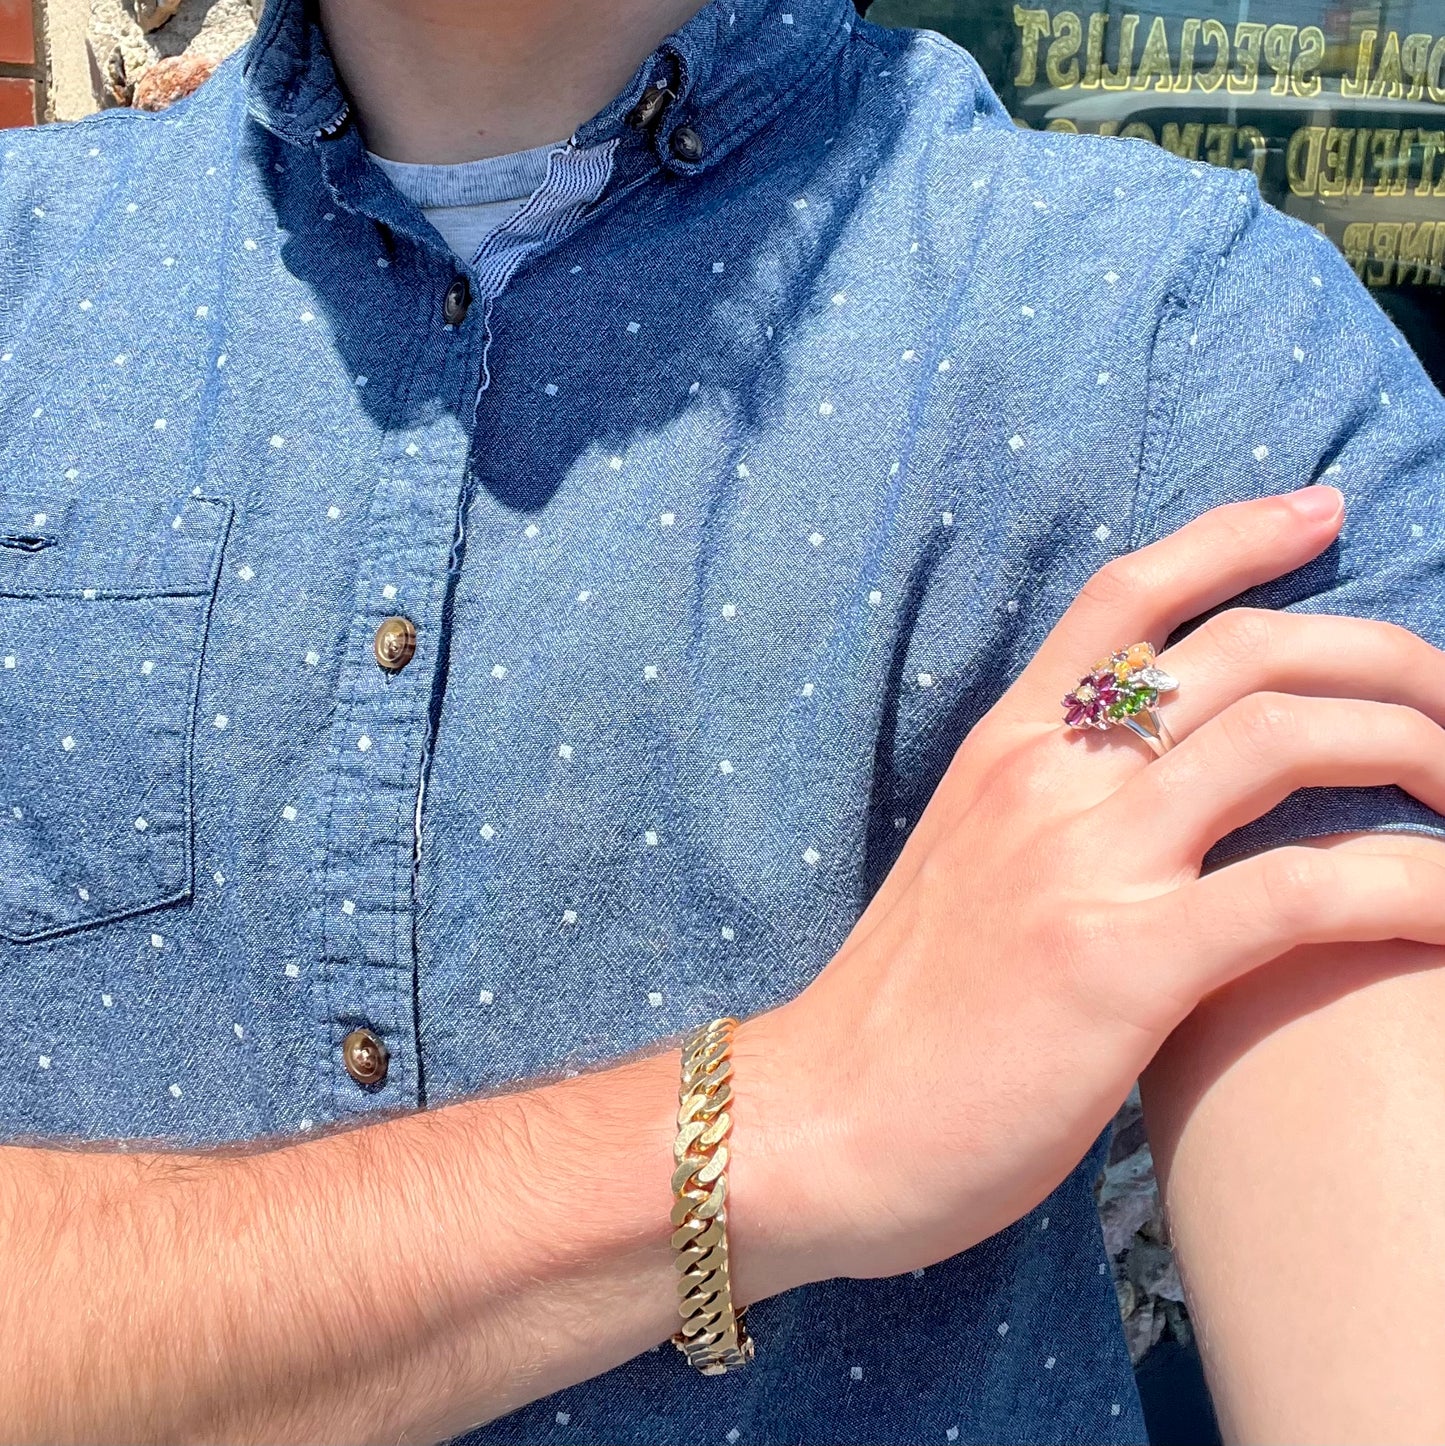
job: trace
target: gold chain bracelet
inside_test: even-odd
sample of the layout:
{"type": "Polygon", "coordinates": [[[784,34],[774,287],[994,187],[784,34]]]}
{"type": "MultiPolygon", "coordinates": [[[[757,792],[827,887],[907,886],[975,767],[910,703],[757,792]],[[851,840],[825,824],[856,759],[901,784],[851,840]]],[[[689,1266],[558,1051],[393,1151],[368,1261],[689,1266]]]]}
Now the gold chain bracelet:
{"type": "Polygon", "coordinates": [[[744,1326],[744,1309],[733,1309],[729,1277],[726,1200],[731,1118],[727,1108],[732,1098],[730,1049],[737,1020],[723,1017],[694,1030],[683,1043],[679,1110],[672,1189],[675,1199],[671,1214],[682,1328],[671,1339],[691,1364],[704,1375],[718,1375],[743,1366],[753,1358],[754,1346],[744,1326]]]}

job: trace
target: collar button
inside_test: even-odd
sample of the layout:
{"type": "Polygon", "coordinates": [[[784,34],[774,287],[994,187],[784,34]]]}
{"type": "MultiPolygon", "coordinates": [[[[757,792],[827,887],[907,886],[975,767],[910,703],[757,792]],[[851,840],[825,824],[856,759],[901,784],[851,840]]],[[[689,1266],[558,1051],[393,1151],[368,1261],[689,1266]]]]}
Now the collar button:
{"type": "Polygon", "coordinates": [[[689,126],[681,126],[671,134],[670,148],[674,156],[681,161],[692,163],[701,160],[704,150],[702,138],[696,130],[689,126]]]}
{"type": "Polygon", "coordinates": [[[443,301],[443,316],[446,323],[452,326],[458,326],[464,321],[471,303],[471,288],[466,275],[458,275],[451,283],[446,292],[443,301]]]}
{"type": "Polygon", "coordinates": [[[672,93],[666,83],[656,83],[645,92],[640,100],[628,114],[626,118],[628,123],[635,128],[644,129],[652,125],[659,117],[672,93]]]}

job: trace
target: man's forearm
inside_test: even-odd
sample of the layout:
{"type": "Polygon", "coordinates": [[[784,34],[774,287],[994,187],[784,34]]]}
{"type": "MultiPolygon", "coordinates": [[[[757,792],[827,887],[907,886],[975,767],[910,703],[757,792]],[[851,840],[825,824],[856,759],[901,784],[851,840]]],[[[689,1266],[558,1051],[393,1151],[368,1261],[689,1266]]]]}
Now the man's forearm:
{"type": "MultiPolygon", "coordinates": [[[[678,1325],[668,1214],[679,1061],[673,1049],[592,1074],[253,1153],[125,1153],[7,1148],[0,1181],[0,1318],[4,1324],[0,1403],[7,1439],[428,1441],[440,1439],[618,1364],[666,1338],[678,1325]]],[[[763,1115],[766,1097],[758,1020],[738,1048],[751,1098],[737,1109],[744,1148],[733,1174],[749,1204],[734,1233],[735,1287],[756,1297],[796,1283],[769,1240],[763,1115]]]]}

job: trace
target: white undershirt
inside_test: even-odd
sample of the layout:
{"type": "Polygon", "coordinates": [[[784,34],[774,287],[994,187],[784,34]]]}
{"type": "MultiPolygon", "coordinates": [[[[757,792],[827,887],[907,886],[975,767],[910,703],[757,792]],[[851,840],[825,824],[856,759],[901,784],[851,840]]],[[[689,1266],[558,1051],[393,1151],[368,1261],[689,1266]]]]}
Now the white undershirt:
{"type": "Polygon", "coordinates": [[[546,179],[549,156],[566,142],[558,142],[524,151],[453,165],[442,165],[395,162],[368,152],[370,158],[402,193],[417,206],[460,258],[470,263],[486,237],[509,219],[546,179]]]}

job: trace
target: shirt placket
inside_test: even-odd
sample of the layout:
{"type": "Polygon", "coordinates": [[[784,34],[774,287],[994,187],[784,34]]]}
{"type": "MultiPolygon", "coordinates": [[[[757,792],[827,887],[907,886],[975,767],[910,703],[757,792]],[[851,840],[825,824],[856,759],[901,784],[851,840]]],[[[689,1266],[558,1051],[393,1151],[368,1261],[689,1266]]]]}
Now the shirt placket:
{"type": "MultiPolygon", "coordinates": [[[[313,925],[320,952],[316,1003],[324,1030],[323,1096],[338,1117],[426,1104],[425,1063],[420,1057],[415,922],[416,872],[422,851],[423,789],[446,678],[448,604],[464,559],[469,460],[478,397],[493,384],[489,357],[492,313],[518,268],[565,239],[617,180],[618,135],[584,147],[571,142],[555,148],[542,186],[481,248],[466,272],[367,164],[361,144],[343,111],[318,136],[323,174],[339,203],[379,224],[395,243],[383,261],[396,311],[399,343],[395,376],[456,402],[404,431],[389,432],[395,464],[373,487],[328,746],[327,789],[320,820],[313,925]],[[382,659],[399,634],[414,635],[414,655],[399,669],[382,659]]],[[[629,183],[634,184],[653,168],[638,154],[629,183]]],[[[397,412],[412,415],[405,396],[397,412]]]]}
{"type": "MultiPolygon", "coordinates": [[[[363,546],[348,601],[350,615],[328,739],[324,797],[320,799],[312,925],[320,956],[315,1001],[326,1044],[320,1089],[335,1117],[425,1105],[425,1083],[418,1043],[414,904],[419,808],[436,700],[444,684],[445,620],[468,477],[470,400],[483,364],[484,332],[479,314],[468,320],[470,287],[458,285],[460,267],[426,238],[402,237],[386,256],[384,294],[361,303],[388,306],[395,314],[399,348],[392,374],[396,416],[410,420],[387,433],[384,471],[371,483],[363,546]]],[[[372,376],[371,388],[388,386],[388,377],[372,376]]]]}
{"type": "Polygon", "coordinates": [[[368,520],[370,543],[355,581],[344,661],[329,742],[329,795],[322,820],[321,886],[315,899],[322,952],[322,1007],[329,1041],[326,1072],[338,1114],[423,1102],[415,1022],[415,967],[412,935],[415,822],[447,589],[447,564],[466,452],[465,438],[422,435],[404,442],[400,467],[375,485],[368,520]],[[396,639],[414,635],[414,654],[402,666],[396,639]]]}

